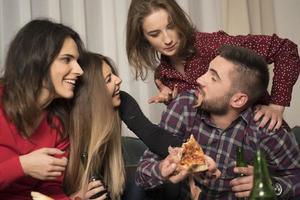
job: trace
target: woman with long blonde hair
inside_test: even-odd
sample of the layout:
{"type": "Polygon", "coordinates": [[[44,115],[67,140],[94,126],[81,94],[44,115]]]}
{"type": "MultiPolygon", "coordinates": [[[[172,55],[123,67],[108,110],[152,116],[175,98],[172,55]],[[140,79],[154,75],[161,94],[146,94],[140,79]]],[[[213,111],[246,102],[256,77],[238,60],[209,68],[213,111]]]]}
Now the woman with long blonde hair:
{"type": "Polygon", "coordinates": [[[124,187],[124,167],[121,146],[121,124],[117,108],[120,104],[120,88],[121,80],[116,74],[114,68],[110,59],[99,54],[88,52],[84,54],[80,63],[85,72],[82,78],[72,106],[70,128],[69,127],[70,137],[70,155],[65,180],[65,191],[72,197],[78,196],[83,199],[90,199],[93,195],[101,193],[99,199],[119,199],[124,187]],[[97,181],[90,181],[95,177],[97,181]]]}

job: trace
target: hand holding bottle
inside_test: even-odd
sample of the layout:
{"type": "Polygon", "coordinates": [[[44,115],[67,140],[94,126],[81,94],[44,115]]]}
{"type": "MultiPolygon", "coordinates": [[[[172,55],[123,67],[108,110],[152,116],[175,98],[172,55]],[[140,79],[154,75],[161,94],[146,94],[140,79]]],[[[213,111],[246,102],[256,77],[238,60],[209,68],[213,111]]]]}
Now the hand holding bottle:
{"type": "Polygon", "coordinates": [[[235,194],[236,197],[241,198],[245,197],[249,197],[252,189],[253,187],[253,166],[248,165],[247,167],[235,167],[234,169],[234,173],[236,173],[238,175],[243,174],[243,176],[239,176],[231,181],[230,184],[232,186],[232,190],[235,194]]]}
{"type": "Polygon", "coordinates": [[[109,192],[102,179],[104,179],[97,176],[93,176],[92,175],[91,180],[88,186],[88,190],[85,195],[86,200],[87,199],[104,200],[110,200],[110,197],[109,192]]]}
{"type": "Polygon", "coordinates": [[[241,200],[246,200],[247,198],[245,197],[249,197],[253,186],[253,167],[247,164],[246,160],[244,156],[244,150],[242,146],[241,147],[237,147],[236,154],[236,166],[234,169],[234,173],[238,174],[237,175],[237,178],[233,179],[230,183],[232,187],[232,191],[234,192],[236,197],[237,197],[241,200]]]}

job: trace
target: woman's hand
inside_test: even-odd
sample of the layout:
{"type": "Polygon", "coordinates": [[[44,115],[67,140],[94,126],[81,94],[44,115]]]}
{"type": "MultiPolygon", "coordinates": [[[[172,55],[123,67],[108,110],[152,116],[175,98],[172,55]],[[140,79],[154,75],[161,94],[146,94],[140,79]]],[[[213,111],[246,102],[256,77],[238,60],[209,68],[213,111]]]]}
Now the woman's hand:
{"type": "Polygon", "coordinates": [[[99,197],[95,198],[92,199],[99,200],[105,200],[107,198],[108,194],[107,190],[104,186],[102,182],[99,180],[95,180],[97,181],[91,181],[88,186],[88,190],[85,194],[84,196],[84,200],[88,200],[89,199],[93,196],[97,194],[101,193],[101,195],[99,197]]]}
{"type": "Polygon", "coordinates": [[[155,82],[159,90],[159,93],[155,96],[151,97],[148,101],[148,103],[163,103],[167,104],[175,98],[176,98],[178,94],[178,90],[177,85],[175,85],[173,90],[172,90],[168,87],[163,84],[160,80],[156,79],[155,82]]]}
{"type": "Polygon", "coordinates": [[[281,127],[283,119],[283,115],[285,107],[283,106],[278,105],[274,104],[271,104],[267,105],[260,105],[256,106],[255,114],[254,119],[256,121],[260,121],[259,127],[265,127],[269,122],[268,129],[270,131],[279,129],[281,127]]]}
{"type": "Polygon", "coordinates": [[[92,199],[95,200],[103,200],[107,199],[108,193],[106,189],[100,180],[95,180],[97,181],[91,181],[88,185],[88,191],[84,193],[82,190],[82,189],[79,191],[75,193],[70,196],[70,199],[75,200],[88,200],[95,195],[96,195],[100,193],[102,194],[99,197],[95,198],[92,199]]]}
{"type": "Polygon", "coordinates": [[[64,154],[64,152],[58,149],[54,148],[42,148],[37,150],[36,150],[28,154],[23,155],[19,157],[21,165],[25,174],[40,180],[53,180],[62,175],[62,173],[65,169],[67,164],[67,158],[63,157],[61,158],[57,158],[64,154]]]}

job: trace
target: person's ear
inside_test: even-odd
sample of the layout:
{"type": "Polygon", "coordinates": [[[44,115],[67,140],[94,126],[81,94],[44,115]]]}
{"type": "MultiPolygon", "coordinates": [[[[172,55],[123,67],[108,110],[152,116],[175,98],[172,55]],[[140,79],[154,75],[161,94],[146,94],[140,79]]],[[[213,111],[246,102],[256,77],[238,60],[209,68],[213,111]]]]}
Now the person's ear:
{"type": "Polygon", "coordinates": [[[231,98],[230,103],[233,108],[241,108],[247,104],[248,100],[248,95],[242,92],[238,92],[234,94],[231,98]]]}

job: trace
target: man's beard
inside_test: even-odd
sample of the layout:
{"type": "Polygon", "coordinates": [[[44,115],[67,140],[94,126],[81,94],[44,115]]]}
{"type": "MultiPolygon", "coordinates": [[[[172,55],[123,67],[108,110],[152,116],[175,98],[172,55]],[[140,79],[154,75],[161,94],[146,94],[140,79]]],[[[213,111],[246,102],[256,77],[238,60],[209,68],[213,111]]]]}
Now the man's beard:
{"type": "Polygon", "coordinates": [[[201,109],[211,114],[220,115],[224,115],[228,113],[229,107],[229,100],[230,102],[231,95],[228,94],[228,95],[221,97],[216,98],[208,101],[206,99],[205,101],[205,96],[200,107],[200,109],[201,109]]]}

